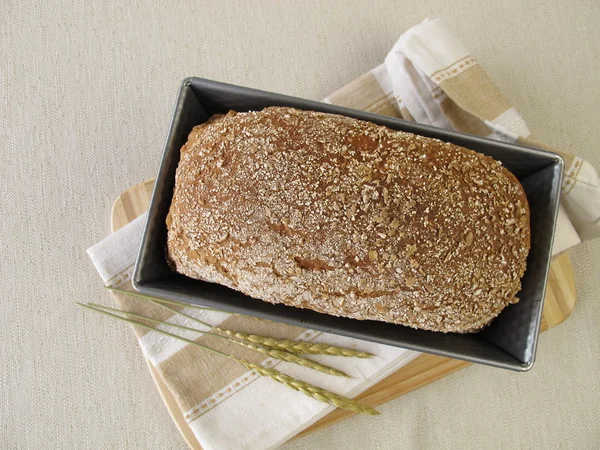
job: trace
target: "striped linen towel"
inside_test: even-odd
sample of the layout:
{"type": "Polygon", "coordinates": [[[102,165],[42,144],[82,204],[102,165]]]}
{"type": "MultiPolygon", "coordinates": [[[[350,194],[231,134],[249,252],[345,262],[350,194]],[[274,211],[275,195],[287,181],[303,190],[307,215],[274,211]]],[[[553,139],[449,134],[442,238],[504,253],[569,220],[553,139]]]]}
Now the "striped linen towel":
{"type": "MultiPolygon", "coordinates": [[[[382,64],[328,97],[326,102],[406,119],[534,147],[548,148],[531,139],[526,123],[500,92],[476,60],[440,19],[424,21],[403,34],[382,64]]],[[[173,396],[188,425],[187,440],[191,447],[209,449],[260,449],[277,447],[330,412],[333,408],[257,374],[234,362],[149,330],[133,327],[143,352],[173,396]]],[[[314,359],[350,374],[353,378],[343,379],[287,363],[274,360],[193,332],[182,332],[183,336],[264,365],[346,396],[355,396],[418,356],[415,352],[296,327],[218,312],[184,308],[184,312],[211,324],[241,331],[283,338],[314,341],[361,349],[376,354],[374,358],[362,359],[319,356],[314,359]]],[[[566,163],[561,210],[554,249],[556,253],[600,234],[600,185],[597,174],[588,163],[572,155],[560,152],[566,163]]],[[[131,289],[131,275],[145,220],[145,214],[89,249],[88,253],[106,285],[131,289]]],[[[120,295],[115,296],[122,309],[177,324],[198,327],[190,320],[143,301],[120,295]]]]}

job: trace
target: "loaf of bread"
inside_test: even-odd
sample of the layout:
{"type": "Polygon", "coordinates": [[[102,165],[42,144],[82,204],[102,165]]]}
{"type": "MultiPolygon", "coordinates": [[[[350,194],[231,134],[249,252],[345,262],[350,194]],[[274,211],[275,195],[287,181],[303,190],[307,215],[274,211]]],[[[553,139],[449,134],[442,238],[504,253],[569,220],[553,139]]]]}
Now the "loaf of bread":
{"type": "Polygon", "coordinates": [[[190,277],[226,285],[256,299],[362,320],[376,320],[441,332],[472,332],[481,329],[517,298],[530,244],[529,211],[526,195],[516,178],[496,160],[465,148],[343,116],[273,106],[258,112],[220,114],[194,128],[182,150],[168,219],[168,257],[175,270],[190,277]]]}

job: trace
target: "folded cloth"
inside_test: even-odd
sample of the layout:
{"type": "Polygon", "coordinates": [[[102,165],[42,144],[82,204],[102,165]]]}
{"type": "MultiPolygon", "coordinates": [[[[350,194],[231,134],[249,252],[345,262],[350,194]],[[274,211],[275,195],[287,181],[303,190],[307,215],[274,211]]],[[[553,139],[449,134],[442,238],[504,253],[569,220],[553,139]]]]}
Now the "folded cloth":
{"type": "MultiPolygon", "coordinates": [[[[440,20],[428,20],[404,33],[384,63],[328,97],[326,102],[412,120],[536,147],[544,147],[529,139],[529,130],[520,115],[511,107],[474,58],[440,20]]],[[[197,442],[205,449],[264,449],[278,446],[330,412],[333,408],[257,374],[232,361],[153,331],[134,327],[142,350],[174,397],[197,442]]],[[[180,335],[278,370],[337,393],[352,397],[362,392],[418,356],[415,352],[296,327],[213,311],[183,308],[182,312],[197,317],[208,323],[240,331],[283,338],[313,341],[360,349],[375,354],[375,358],[365,359],[319,356],[314,359],[350,374],[352,378],[346,379],[324,374],[299,366],[267,358],[187,330],[180,335]]],[[[559,219],[555,252],[561,251],[585,239],[598,236],[600,210],[598,176],[588,163],[570,155],[562,153],[567,165],[563,194],[563,207],[559,219]]],[[[89,249],[88,253],[106,285],[131,289],[131,274],[146,218],[145,214],[89,249]]],[[[147,302],[116,294],[122,309],[177,324],[203,329],[197,323],[147,302]]]]}
{"type": "Polygon", "coordinates": [[[600,236],[600,180],[596,171],[588,162],[568,153],[538,142],[531,138],[529,129],[520,114],[513,108],[478,62],[452,32],[442,19],[426,20],[403,34],[386,57],[385,62],[328,97],[326,102],[402,118],[436,126],[522,145],[552,151],[561,155],[565,162],[565,174],[562,187],[561,205],[556,230],[553,253],[557,254],[585,240],[589,240],[600,236]]]}

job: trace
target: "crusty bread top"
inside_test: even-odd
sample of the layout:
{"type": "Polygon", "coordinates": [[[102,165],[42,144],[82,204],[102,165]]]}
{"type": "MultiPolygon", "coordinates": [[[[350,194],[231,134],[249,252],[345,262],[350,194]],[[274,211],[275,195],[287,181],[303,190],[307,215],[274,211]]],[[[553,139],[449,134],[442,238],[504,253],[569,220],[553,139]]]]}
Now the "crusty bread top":
{"type": "Polygon", "coordinates": [[[209,121],[194,128],[182,150],[168,222],[168,254],[177,271],[188,276],[226,285],[258,299],[359,319],[381,320],[436,331],[466,332],[478,330],[496,317],[507,304],[516,302],[530,244],[529,211],[526,197],[517,179],[496,160],[458,146],[342,116],[273,106],[261,111],[213,116],[209,121]]]}

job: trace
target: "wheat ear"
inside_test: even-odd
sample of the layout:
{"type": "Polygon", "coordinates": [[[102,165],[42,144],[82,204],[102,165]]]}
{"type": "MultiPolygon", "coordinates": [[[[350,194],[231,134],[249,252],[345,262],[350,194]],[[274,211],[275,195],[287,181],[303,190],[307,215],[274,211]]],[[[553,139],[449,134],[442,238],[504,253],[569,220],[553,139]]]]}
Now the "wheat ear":
{"type": "Polygon", "coordinates": [[[153,323],[160,324],[207,335],[222,339],[250,349],[258,352],[264,355],[310,368],[317,371],[331,375],[345,377],[349,377],[349,375],[342,371],[320,363],[316,361],[283,351],[254,344],[249,342],[234,340],[229,337],[177,324],[167,322],[141,315],[93,303],[87,304],[97,309],[112,311],[153,323]]]}
{"type": "Polygon", "coordinates": [[[240,362],[250,369],[254,370],[263,376],[267,376],[295,390],[299,391],[308,396],[316,399],[322,402],[331,404],[339,408],[362,414],[375,415],[381,414],[373,408],[346,397],[338,395],[300,380],[295,379],[274,369],[264,367],[258,364],[255,364],[245,360],[240,360],[240,362]]]}
{"type": "Polygon", "coordinates": [[[339,408],[362,414],[377,415],[380,413],[376,410],[355,400],[339,395],[284,374],[275,369],[267,368],[262,366],[220,351],[174,334],[120,316],[89,305],[78,303],[78,305],[131,324],[157,332],[188,343],[203,349],[233,360],[243,365],[248,369],[256,371],[259,375],[268,377],[287,386],[319,401],[333,405],[339,408]]]}
{"type": "Polygon", "coordinates": [[[367,358],[375,356],[367,352],[321,343],[317,343],[306,341],[297,341],[285,339],[279,339],[271,337],[245,333],[227,329],[211,325],[201,320],[170,307],[165,304],[171,304],[185,307],[189,306],[200,309],[210,309],[192,305],[145,295],[124,290],[118,288],[106,287],[111,291],[140,298],[149,301],[173,312],[189,318],[197,322],[233,337],[256,344],[296,354],[316,354],[347,357],[367,358]]]}

